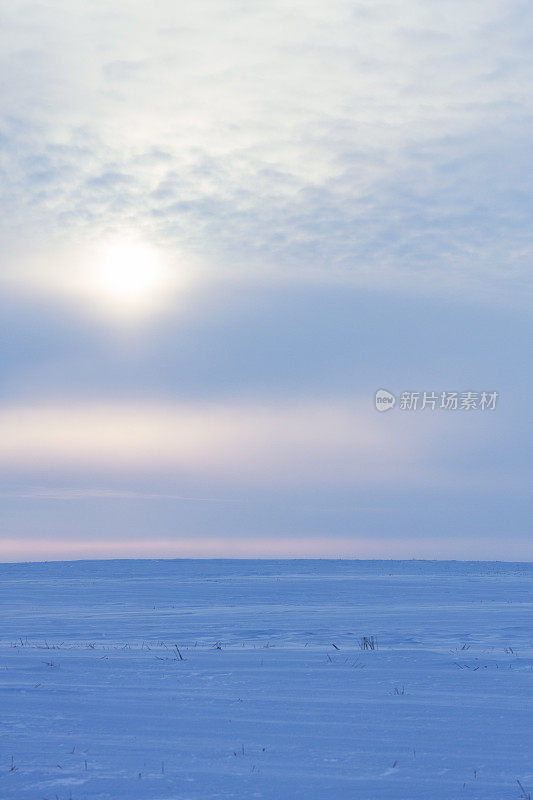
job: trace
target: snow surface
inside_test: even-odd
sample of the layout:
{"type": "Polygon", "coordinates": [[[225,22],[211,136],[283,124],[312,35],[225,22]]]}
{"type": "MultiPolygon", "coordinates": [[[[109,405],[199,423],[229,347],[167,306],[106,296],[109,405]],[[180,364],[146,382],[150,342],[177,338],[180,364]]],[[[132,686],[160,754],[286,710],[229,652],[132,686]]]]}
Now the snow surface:
{"type": "Polygon", "coordinates": [[[411,800],[525,798],[533,789],[533,718],[531,704],[533,680],[533,564],[355,561],[144,560],[0,565],[0,597],[3,610],[0,667],[0,799],[5,800],[210,800],[216,798],[411,800]],[[360,649],[364,636],[377,638],[377,649],[360,649]]]}

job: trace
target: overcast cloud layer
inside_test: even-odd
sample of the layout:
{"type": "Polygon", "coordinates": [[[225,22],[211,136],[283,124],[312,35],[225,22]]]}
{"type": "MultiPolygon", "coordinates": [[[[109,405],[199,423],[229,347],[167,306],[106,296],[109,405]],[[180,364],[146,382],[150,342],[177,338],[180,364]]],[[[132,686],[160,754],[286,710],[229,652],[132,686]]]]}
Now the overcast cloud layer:
{"type": "Polygon", "coordinates": [[[91,247],[106,233],[134,227],[166,249],[177,270],[222,275],[238,270],[253,275],[332,281],[511,298],[530,288],[531,134],[532,6],[507,0],[420,2],[349,2],[187,3],[120,0],[113,2],[9,3],[2,8],[2,236],[8,257],[4,277],[18,280],[29,270],[33,281],[52,289],[69,284],[91,247]]]}
{"type": "Polygon", "coordinates": [[[530,558],[531,480],[531,228],[533,13],[530,4],[508,0],[273,2],[266,3],[99,0],[16,2],[0,9],[0,314],[4,331],[0,340],[0,559],[124,555],[329,555],[530,558]],[[129,316],[98,282],[98,259],[117,236],[154,250],[164,266],[165,284],[156,299],[129,316]],[[490,412],[374,411],[373,398],[378,387],[395,391],[497,391],[498,407],[490,412]]]}

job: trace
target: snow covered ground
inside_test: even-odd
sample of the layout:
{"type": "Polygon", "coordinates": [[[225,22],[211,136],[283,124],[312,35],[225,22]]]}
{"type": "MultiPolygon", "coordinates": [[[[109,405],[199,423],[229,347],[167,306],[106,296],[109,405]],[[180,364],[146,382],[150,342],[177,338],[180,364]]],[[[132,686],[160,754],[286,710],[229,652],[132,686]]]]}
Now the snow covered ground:
{"type": "Polygon", "coordinates": [[[0,797],[4,800],[204,800],[232,798],[394,800],[517,799],[533,792],[533,564],[435,562],[277,561],[119,561],[0,565],[2,623],[0,661],[0,797]]]}

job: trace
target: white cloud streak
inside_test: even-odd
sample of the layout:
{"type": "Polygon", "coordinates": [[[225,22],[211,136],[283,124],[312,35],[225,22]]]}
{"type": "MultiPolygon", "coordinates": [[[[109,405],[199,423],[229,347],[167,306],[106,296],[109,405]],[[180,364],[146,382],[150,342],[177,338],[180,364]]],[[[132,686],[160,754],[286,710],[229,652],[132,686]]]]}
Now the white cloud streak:
{"type": "Polygon", "coordinates": [[[241,479],[247,483],[296,484],[323,480],[336,483],[381,472],[384,460],[407,456],[411,444],[399,428],[387,431],[345,405],[321,403],[295,403],[280,407],[236,405],[232,406],[90,405],[63,407],[11,407],[0,410],[0,465],[11,469],[36,467],[116,470],[124,474],[177,471],[189,475],[215,476],[223,480],[241,479]]]}
{"type": "MultiPolygon", "coordinates": [[[[383,418],[366,403],[332,399],[261,403],[201,403],[183,404],[94,402],[65,405],[17,405],[0,407],[0,469],[6,474],[45,472],[52,474],[92,474],[176,476],[194,480],[204,479],[219,487],[293,487],[316,486],[357,487],[373,485],[406,486],[487,486],[494,478],[450,463],[451,451],[460,465],[461,453],[476,452],[490,436],[491,423],[464,415],[443,421],[435,416],[403,412],[383,418]]],[[[497,483],[501,488],[506,482],[499,474],[497,483]]]]}
{"type": "Polygon", "coordinates": [[[38,467],[117,470],[125,474],[176,471],[191,475],[215,475],[222,479],[242,479],[248,482],[295,483],[317,480],[321,477],[334,481],[378,467],[385,451],[392,456],[408,448],[400,429],[388,433],[358,414],[346,404],[332,403],[293,402],[282,405],[198,405],[116,404],[110,403],[61,406],[13,406],[0,409],[0,465],[10,469],[38,467]]]}

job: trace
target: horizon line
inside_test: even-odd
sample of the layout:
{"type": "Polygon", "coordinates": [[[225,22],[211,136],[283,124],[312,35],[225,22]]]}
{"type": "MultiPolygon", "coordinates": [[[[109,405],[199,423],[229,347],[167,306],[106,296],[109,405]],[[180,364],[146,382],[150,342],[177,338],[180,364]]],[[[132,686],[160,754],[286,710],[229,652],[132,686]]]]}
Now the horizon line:
{"type": "Polygon", "coordinates": [[[421,558],[417,557],[395,558],[391,557],[363,558],[352,556],[286,556],[282,557],[268,556],[259,556],[255,557],[247,556],[173,556],[151,557],[119,556],[110,556],[107,557],[36,560],[22,560],[0,561],[0,567],[17,564],[53,564],[76,563],[88,563],[122,561],[252,561],[312,561],[381,562],[385,563],[394,562],[445,563],[506,564],[533,564],[533,560],[523,560],[519,559],[509,560],[500,559],[456,558],[421,558]]]}

